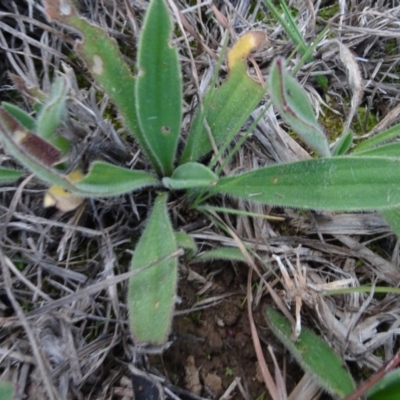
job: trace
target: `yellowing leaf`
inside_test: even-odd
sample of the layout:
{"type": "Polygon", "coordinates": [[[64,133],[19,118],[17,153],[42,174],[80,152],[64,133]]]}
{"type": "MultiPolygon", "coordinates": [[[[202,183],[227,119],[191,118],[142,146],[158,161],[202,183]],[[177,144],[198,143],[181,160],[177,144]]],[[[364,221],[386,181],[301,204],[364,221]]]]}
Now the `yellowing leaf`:
{"type": "MultiPolygon", "coordinates": [[[[59,211],[64,212],[73,211],[83,203],[84,198],[72,194],[61,187],[56,185],[52,185],[47,191],[44,197],[43,204],[45,208],[55,206],[59,211]]],[[[81,170],[75,170],[66,176],[68,180],[72,183],[76,183],[80,181],[84,176],[81,170]]]]}
{"type": "Polygon", "coordinates": [[[261,31],[249,31],[238,40],[228,54],[228,68],[231,70],[238,61],[245,60],[249,56],[251,52],[263,46],[267,41],[267,36],[265,32],[261,31]]]}

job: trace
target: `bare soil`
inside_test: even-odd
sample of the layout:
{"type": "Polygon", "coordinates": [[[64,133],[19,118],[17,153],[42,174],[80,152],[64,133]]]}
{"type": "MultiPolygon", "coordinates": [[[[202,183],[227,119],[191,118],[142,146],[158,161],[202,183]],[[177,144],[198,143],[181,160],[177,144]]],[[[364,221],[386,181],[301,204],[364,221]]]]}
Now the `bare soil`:
{"type": "MultiPolygon", "coordinates": [[[[247,314],[246,294],[247,268],[243,265],[239,265],[234,269],[229,265],[220,265],[216,267],[221,271],[215,278],[211,287],[206,296],[211,297],[232,294],[206,309],[174,318],[174,330],[176,338],[170,348],[163,357],[165,364],[173,370],[177,368],[177,375],[180,379],[179,385],[191,386],[189,371],[198,370],[202,390],[198,393],[207,398],[217,398],[223,394],[235,378],[240,378],[242,384],[251,399],[259,398],[265,390],[254,350],[247,314]]],[[[179,308],[191,306],[199,300],[195,283],[182,281],[179,293],[183,301],[179,308]]],[[[203,266],[195,269],[200,275],[215,270],[215,265],[203,266]]],[[[261,330],[266,324],[261,315],[262,311],[254,314],[261,330]]]]}

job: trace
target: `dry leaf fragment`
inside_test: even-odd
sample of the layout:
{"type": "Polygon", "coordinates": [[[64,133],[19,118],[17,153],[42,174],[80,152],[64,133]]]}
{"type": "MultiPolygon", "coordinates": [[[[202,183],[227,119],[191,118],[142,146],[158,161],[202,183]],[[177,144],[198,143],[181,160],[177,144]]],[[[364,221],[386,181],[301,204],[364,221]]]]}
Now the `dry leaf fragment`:
{"type": "Polygon", "coordinates": [[[361,102],[363,95],[363,89],[361,72],[354,55],[347,47],[338,41],[336,41],[339,47],[339,56],[341,61],[346,68],[348,80],[352,94],[351,105],[351,109],[346,121],[344,129],[342,134],[348,132],[351,122],[361,102]]]}
{"type": "MultiPolygon", "coordinates": [[[[77,196],[67,191],[63,188],[56,185],[52,185],[47,191],[44,197],[43,204],[45,208],[54,206],[62,212],[66,212],[73,211],[83,203],[84,199],[83,197],[77,196]]],[[[81,180],[84,176],[81,170],[75,170],[66,176],[71,183],[75,183],[81,180]]]]}

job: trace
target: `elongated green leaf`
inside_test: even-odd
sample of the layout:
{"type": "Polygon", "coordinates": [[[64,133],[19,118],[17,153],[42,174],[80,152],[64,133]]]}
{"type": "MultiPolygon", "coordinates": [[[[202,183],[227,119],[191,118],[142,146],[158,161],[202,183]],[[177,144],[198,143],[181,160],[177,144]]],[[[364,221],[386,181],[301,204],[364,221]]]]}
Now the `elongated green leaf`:
{"type": "Polygon", "coordinates": [[[365,140],[359,144],[353,149],[353,153],[357,153],[368,149],[372,149],[377,146],[393,139],[400,136],[400,124],[398,124],[374,136],[369,139],[365,140]]]}
{"type": "MultiPolygon", "coordinates": [[[[177,277],[177,258],[172,258],[165,261],[161,261],[155,265],[133,276],[129,282],[128,306],[131,330],[135,340],[136,345],[150,343],[156,345],[164,344],[169,334],[174,306],[177,277]]],[[[166,206],[167,194],[162,192],[157,198],[145,229],[136,247],[131,266],[133,271],[165,257],[177,250],[176,239],[168,215],[166,206]]]]}
{"type": "Polygon", "coordinates": [[[306,372],[310,373],[323,388],[333,395],[343,397],[351,393],[355,388],[354,381],[341,360],[322,338],[318,336],[310,330],[303,327],[297,341],[291,341],[292,329],[290,322],[283,316],[272,308],[267,306],[266,314],[269,325],[276,336],[285,346],[306,372]]]}
{"type": "Polygon", "coordinates": [[[336,144],[332,151],[332,156],[338,156],[345,155],[349,150],[352,144],[353,140],[353,133],[349,131],[343,135],[341,137],[336,144]]]}
{"type": "Polygon", "coordinates": [[[231,177],[221,178],[210,190],[214,193],[220,192],[266,204],[282,206],[317,209],[350,211],[365,210],[378,210],[387,209],[400,205],[400,160],[394,158],[374,157],[336,157],[327,159],[316,159],[270,166],[231,177]]]}
{"type": "Polygon", "coordinates": [[[284,120],[301,138],[310,148],[318,152],[322,157],[330,157],[329,145],[322,128],[317,121],[311,105],[306,93],[299,83],[287,72],[284,59],[279,57],[275,59],[271,67],[269,78],[269,90],[274,106],[284,120]]]}
{"type": "Polygon", "coordinates": [[[15,105],[7,102],[1,102],[1,107],[14,117],[23,127],[30,131],[34,131],[36,127],[36,123],[35,119],[23,110],[15,105]]]}
{"type": "Polygon", "coordinates": [[[400,143],[396,142],[397,143],[392,143],[384,145],[377,147],[375,147],[356,152],[351,154],[353,156],[366,156],[391,157],[400,158],[400,143]]]}
{"type": "Polygon", "coordinates": [[[69,141],[63,137],[55,134],[57,128],[60,124],[65,116],[66,112],[66,100],[70,88],[69,81],[65,78],[57,77],[51,88],[51,92],[48,99],[38,114],[36,122],[36,133],[43,138],[61,150],[63,154],[67,153],[71,147],[69,141]]]}
{"type": "MultiPolygon", "coordinates": [[[[314,42],[310,47],[306,42],[295,22],[287,5],[285,0],[279,1],[283,11],[283,15],[281,13],[274,5],[274,3],[270,0],[264,0],[268,10],[272,12],[274,16],[279,22],[285,31],[287,35],[291,38],[294,44],[302,56],[306,56],[304,61],[308,63],[312,62],[313,58],[310,49],[318,40],[314,41],[314,42]],[[285,16],[286,18],[282,17],[285,16]]],[[[328,81],[326,77],[322,75],[317,75],[316,80],[322,89],[326,89],[328,85],[328,81]]]]}
{"type": "MultiPolygon", "coordinates": [[[[285,0],[280,0],[280,4],[285,16],[288,23],[287,25],[283,25],[287,34],[288,34],[296,46],[299,50],[302,55],[307,51],[308,46],[293,18],[289,8],[287,5],[285,0]]],[[[314,57],[310,56],[307,60],[307,62],[312,62],[314,57]]],[[[280,24],[285,20],[280,19],[280,24]]],[[[269,1],[269,5],[273,5],[270,3],[269,1]]],[[[279,14],[275,14],[276,17],[279,14]]]]}
{"type": "Polygon", "coordinates": [[[19,171],[17,170],[0,167],[0,183],[7,183],[16,181],[21,177],[24,175],[23,171],[19,171]]]}
{"type": "Polygon", "coordinates": [[[149,186],[156,186],[160,184],[159,180],[152,174],[142,171],[131,170],[105,162],[97,161],[92,164],[87,175],[75,185],[76,189],[92,196],[101,197],[115,196],[149,186]]]}
{"type": "Polygon", "coordinates": [[[398,237],[400,237],[400,206],[398,206],[391,209],[385,210],[381,210],[380,212],[381,214],[394,232],[395,232],[398,237]]]}
{"type": "Polygon", "coordinates": [[[400,391],[400,369],[395,369],[397,370],[392,371],[388,374],[370,389],[367,394],[367,400],[398,400],[400,391]]]}
{"type": "Polygon", "coordinates": [[[164,186],[173,189],[184,189],[208,186],[213,185],[218,179],[217,175],[215,174],[208,168],[202,164],[193,162],[188,163],[184,164],[175,169],[171,177],[172,178],[164,178],[162,182],[163,182],[164,186]]]}
{"type": "Polygon", "coordinates": [[[66,78],[57,77],[51,88],[51,92],[47,101],[42,107],[37,117],[37,126],[36,133],[43,138],[47,140],[50,140],[59,124],[65,116],[65,107],[66,99],[69,89],[69,83],[66,78]]]}
{"type": "Polygon", "coordinates": [[[59,151],[41,138],[26,130],[9,114],[4,110],[0,109],[0,137],[8,152],[18,160],[23,165],[34,173],[40,179],[46,182],[64,189],[74,195],[86,197],[96,197],[113,196],[142,188],[148,186],[156,186],[160,184],[159,180],[154,176],[146,172],[140,171],[133,171],[128,169],[103,162],[94,162],[88,174],[82,179],[72,184],[68,177],[60,174],[50,167],[59,156],[59,151]],[[19,143],[13,138],[17,137],[19,143]],[[37,154],[31,154],[36,151],[37,154]]]}
{"type": "Polygon", "coordinates": [[[242,60],[233,66],[227,79],[218,89],[212,88],[207,92],[204,101],[205,112],[198,108],[194,117],[184,152],[180,161],[181,164],[197,160],[211,151],[212,147],[207,126],[208,125],[216,145],[218,146],[233,138],[239,130],[261,99],[264,93],[264,88],[248,76],[246,69],[246,63],[242,60]]]}
{"type": "Polygon", "coordinates": [[[197,256],[192,262],[208,262],[214,260],[218,260],[237,261],[246,262],[242,252],[238,248],[226,247],[219,248],[204,252],[197,256]]]}
{"type": "Polygon", "coordinates": [[[14,388],[12,384],[8,382],[0,382],[0,399],[5,400],[12,400],[14,395],[14,388]]]}
{"type": "Polygon", "coordinates": [[[182,111],[182,81],[178,56],[176,48],[172,48],[170,43],[173,26],[164,0],[152,0],[147,12],[141,36],[138,53],[138,64],[139,74],[136,85],[137,116],[144,136],[149,148],[156,158],[163,175],[171,175],[180,131],[182,111]]]}
{"type": "MultiPolygon", "coordinates": [[[[274,16],[279,22],[284,29],[286,33],[292,40],[295,45],[299,50],[302,54],[306,51],[308,47],[291,14],[285,2],[280,1],[280,4],[283,9],[284,14],[283,14],[275,7],[274,3],[270,0],[265,0],[265,3],[269,11],[271,11],[274,16]],[[286,18],[282,17],[285,15],[286,18]]],[[[307,62],[311,62],[313,59],[311,55],[307,60],[307,62]]]]}
{"type": "Polygon", "coordinates": [[[77,41],[75,48],[79,56],[83,59],[92,75],[115,103],[120,113],[121,113],[130,132],[138,141],[141,147],[151,161],[154,168],[161,173],[157,162],[153,154],[149,149],[138,122],[135,110],[135,86],[136,82],[123,59],[116,42],[108,36],[104,30],[97,26],[90,24],[86,19],[79,17],[70,0],[44,0],[45,7],[47,16],[52,20],[55,20],[68,25],[78,30],[82,36],[81,40],[77,41]]]}
{"type": "Polygon", "coordinates": [[[193,257],[196,253],[197,253],[198,249],[197,245],[192,236],[187,233],[182,231],[177,231],[179,232],[175,232],[175,236],[178,249],[179,248],[181,248],[185,250],[185,255],[189,258],[193,257]]]}

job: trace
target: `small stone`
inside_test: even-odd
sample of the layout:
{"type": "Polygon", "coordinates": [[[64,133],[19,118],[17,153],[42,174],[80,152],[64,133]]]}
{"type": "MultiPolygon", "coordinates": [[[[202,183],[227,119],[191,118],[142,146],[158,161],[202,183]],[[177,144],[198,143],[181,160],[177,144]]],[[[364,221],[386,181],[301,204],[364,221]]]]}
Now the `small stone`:
{"type": "Polygon", "coordinates": [[[215,395],[219,395],[222,391],[223,387],[222,386],[222,379],[217,375],[212,373],[208,373],[205,377],[204,379],[204,383],[215,395]]]}
{"type": "Polygon", "coordinates": [[[196,395],[200,395],[202,390],[202,386],[200,382],[199,371],[197,367],[196,369],[195,361],[194,357],[192,355],[187,358],[185,368],[185,388],[190,392],[196,395]]]}
{"type": "Polygon", "coordinates": [[[208,343],[210,347],[213,351],[219,351],[221,350],[223,346],[223,342],[219,334],[220,333],[213,331],[215,332],[210,332],[210,334],[208,336],[208,343]]]}

